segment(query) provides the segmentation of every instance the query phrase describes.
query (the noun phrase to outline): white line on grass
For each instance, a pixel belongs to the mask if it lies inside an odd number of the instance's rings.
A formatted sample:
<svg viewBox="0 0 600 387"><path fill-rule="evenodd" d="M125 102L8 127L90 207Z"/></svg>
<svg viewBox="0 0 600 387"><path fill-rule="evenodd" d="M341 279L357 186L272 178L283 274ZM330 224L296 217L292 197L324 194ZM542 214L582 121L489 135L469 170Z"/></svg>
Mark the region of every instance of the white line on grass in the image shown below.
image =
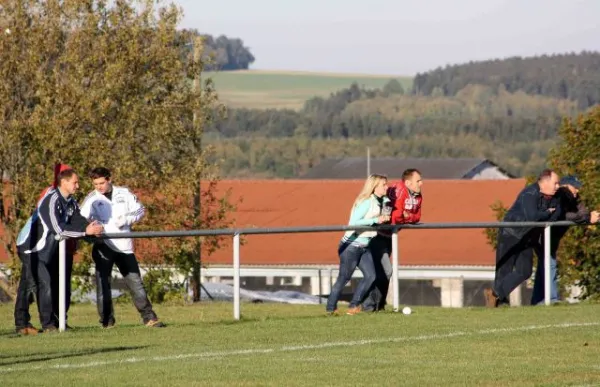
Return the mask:
<svg viewBox="0 0 600 387"><path fill-rule="evenodd" d="M38 370L93 368L98 366L131 364L149 362L158 362L188 359L212 359L225 357L300 351L340 347L348 347L390 343L437 340L449 338L499 333L507 333L533 330L566 328L596 326L600 325L600 323L570 323L526 326L507 328L499 328L471 331L459 331L447 333L379 339L370 339L340 342L329 342L318 344L284 346L275 348L235 350L227 351L195 353L147 357L133 357L117 360L96 361L83 363L72 363L49 365L43 365L27 367L20 367L0 368L0 373L20 372Z"/></svg>

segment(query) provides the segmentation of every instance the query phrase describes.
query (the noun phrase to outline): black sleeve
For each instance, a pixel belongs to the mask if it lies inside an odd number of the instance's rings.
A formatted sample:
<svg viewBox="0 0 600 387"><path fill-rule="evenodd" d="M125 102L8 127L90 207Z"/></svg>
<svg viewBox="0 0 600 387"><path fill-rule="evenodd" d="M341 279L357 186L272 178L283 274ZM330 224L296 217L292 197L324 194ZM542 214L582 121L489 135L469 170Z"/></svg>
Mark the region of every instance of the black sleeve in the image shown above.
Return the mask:
<svg viewBox="0 0 600 387"><path fill-rule="evenodd" d="M536 195L531 193L526 193L523 195L522 202L523 210L525 221L547 221L551 216L553 214L546 210L540 210L538 207L538 201Z"/></svg>
<svg viewBox="0 0 600 387"><path fill-rule="evenodd" d="M561 213L563 210L560 203L556 203L555 207L555 211L551 213L549 218L548 221L555 222L553 221L557 221L560 219Z"/></svg>
<svg viewBox="0 0 600 387"><path fill-rule="evenodd" d="M86 229L89 224L88 220L82 216L78 208L76 208L70 220L70 222L65 225L65 231L70 232L77 232L85 234Z"/></svg>
<svg viewBox="0 0 600 387"><path fill-rule="evenodd" d="M39 213L43 222L57 235L68 238L77 238L85 236L85 229L87 225L83 226L79 223L76 225L66 223L60 213L60 207L58 195L56 192L45 198L39 207ZM76 213L81 217L78 209L76 209Z"/></svg>

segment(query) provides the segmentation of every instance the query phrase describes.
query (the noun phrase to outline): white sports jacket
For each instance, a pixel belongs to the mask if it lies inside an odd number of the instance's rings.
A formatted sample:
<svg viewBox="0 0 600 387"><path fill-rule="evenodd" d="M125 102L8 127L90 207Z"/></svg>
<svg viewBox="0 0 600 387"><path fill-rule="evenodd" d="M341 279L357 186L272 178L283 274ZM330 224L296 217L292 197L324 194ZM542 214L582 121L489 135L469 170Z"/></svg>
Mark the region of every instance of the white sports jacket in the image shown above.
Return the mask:
<svg viewBox="0 0 600 387"><path fill-rule="evenodd" d="M140 220L145 214L145 209L134 194L125 187L112 186L112 200L110 200L104 195L95 190L89 193L84 201L80 211L83 216L90 220L97 220L103 224L105 233L123 233L131 231L131 226ZM105 239L104 241L109 247L117 252L129 254L133 254L133 241L129 238Z"/></svg>

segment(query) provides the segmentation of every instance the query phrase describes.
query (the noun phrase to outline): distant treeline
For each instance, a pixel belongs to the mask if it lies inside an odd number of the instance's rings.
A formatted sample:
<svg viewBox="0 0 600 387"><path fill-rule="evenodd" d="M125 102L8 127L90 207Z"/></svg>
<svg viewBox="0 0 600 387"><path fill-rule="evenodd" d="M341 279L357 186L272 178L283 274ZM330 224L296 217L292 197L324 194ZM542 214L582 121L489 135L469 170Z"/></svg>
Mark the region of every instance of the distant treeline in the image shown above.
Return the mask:
<svg viewBox="0 0 600 387"><path fill-rule="evenodd" d="M433 95L454 96L468 84L479 84L488 85L495 89L501 85L510 92L521 90L528 94L534 94L577 101L579 107L584 109L600 103L600 53L583 51L579 54L547 55L527 58L515 57L502 60L497 59L442 67L415 76L413 87L413 94L429 96Z"/></svg>
<svg viewBox="0 0 600 387"><path fill-rule="evenodd" d="M185 29L180 31L181 35L190 43L182 46L185 55L189 54L193 49L192 40L193 36L201 36L205 38L204 42L205 46L204 51L205 58L209 58L205 70L210 71L219 70L223 71L234 70L246 70L256 60L249 48L245 46L242 40L238 38L229 38L223 35L216 37L216 38L208 34L202 34L196 30L187 30Z"/></svg>
<svg viewBox="0 0 600 387"><path fill-rule="evenodd" d="M215 151L208 161L219 162L222 177L259 178L294 178L302 175L326 158L366 157L366 150L368 146L372 157L391 157L402 158L411 157L454 158L472 157L477 158L489 158L514 175L521 176L537 174L545 165L548 152L555 143L551 140L522 142L517 144L505 142L489 142L478 136L466 134L458 135L416 135L403 139L396 139L382 136L365 139L335 139L311 138L300 136L284 138L260 136L217 139L207 136L205 142L211 145Z"/></svg>
<svg viewBox="0 0 600 387"><path fill-rule="evenodd" d="M354 83L350 88L339 91L327 98L315 98L308 100L300 111L286 110L230 109L226 119L216 124L210 131L227 138L244 137L252 135L274 137L292 137L300 135L315 138L329 139L333 138L356 139L384 136L400 139L417 135L450 134L475 134L486 140L512 142L552 139L562 118L577 113L576 103L547 97L527 95L523 92L510 93L501 86L497 88L479 85L468 85L453 96L427 97L391 93L381 90L364 90Z"/></svg>
<svg viewBox="0 0 600 387"><path fill-rule="evenodd" d="M364 90L354 83L350 88L334 93L328 98L312 98L300 111L278 110L230 109L227 118L210 129L204 138L214 146L224 177L292 177L301 175L325 158L364 155L366 147L370 146L372 155L402 157L477 157L490 158L515 175L530 174L543 167L547 153L554 143L556 132L563 117L575 115L578 111L576 102L547 97L529 95L523 92L510 93L501 86L496 89L482 85L468 85L454 96L443 97L405 95L401 92L391 93L388 86L382 90Z"/></svg>

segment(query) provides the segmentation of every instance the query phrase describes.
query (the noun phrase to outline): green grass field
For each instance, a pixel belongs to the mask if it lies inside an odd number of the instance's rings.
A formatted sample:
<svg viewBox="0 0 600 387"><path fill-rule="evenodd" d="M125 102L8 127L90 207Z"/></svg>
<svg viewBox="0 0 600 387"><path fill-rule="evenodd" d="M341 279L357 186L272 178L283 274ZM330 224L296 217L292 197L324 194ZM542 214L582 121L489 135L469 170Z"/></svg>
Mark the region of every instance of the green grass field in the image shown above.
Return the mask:
<svg viewBox="0 0 600 387"><path fill-rule="evenodd" d="M228 303L206 303L192 306L156 306L156 312L169 325L163 329L142 327L132 305L117 304L117 327L109 330L99 329L94 305L73 305L69 320L74 329L66 332L17 337L13 331L12 305L0 305L0 386L80 385L160 385L179 386L202 385L414 385L555 386L600 384L600 328L598 319L600 305L506 308L491 310L480 308L448 309L419 307L409 316L389 312L335 317L324 316L324 307L271 304L242 304L243 321L232 322L232 305Z"/></svg>
<svg viewBox="0 0 600 387"><path fill-rule="evenodd" d="M220 99L230 107L263 108L286 108L297 109L301 108L306 100L316 96L327 96L331 93L350 86L354 82L369 88L380 88L393 78L397 78L406 89L410 88L412 81L412 77L403 77L380 75L366 75L322 73L288 72L250 70L248 71L226 71L214 73L209 72L204 75L214 79Z"/></svg>

